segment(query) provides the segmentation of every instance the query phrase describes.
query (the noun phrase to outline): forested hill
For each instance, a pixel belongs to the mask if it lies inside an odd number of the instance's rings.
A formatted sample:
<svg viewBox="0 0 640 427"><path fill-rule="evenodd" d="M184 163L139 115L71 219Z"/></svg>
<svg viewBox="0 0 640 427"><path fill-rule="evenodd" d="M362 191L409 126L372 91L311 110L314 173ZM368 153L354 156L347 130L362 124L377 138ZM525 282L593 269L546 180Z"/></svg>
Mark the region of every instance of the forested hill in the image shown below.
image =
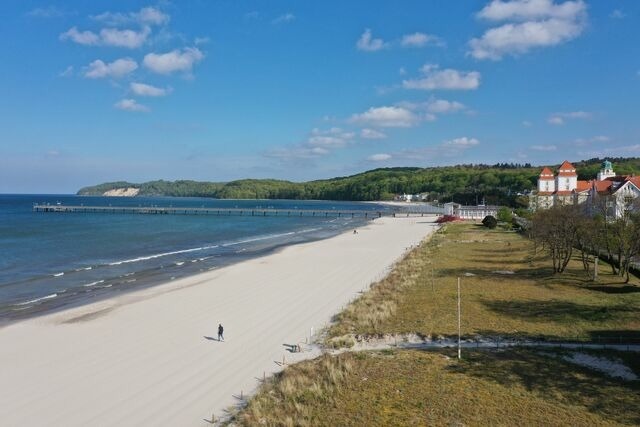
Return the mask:
<svg viewBox="0 0 640 427"><path fill-rule="evenodd" d="M101 195L110 190L125 188L138 188L140 196L190 196L247 199L302 199L367 201L392 199L395 194L429 193L429 200L447 201L452 200L463 203L472 203L485 199L487 203L495 203L512 205L525 204L526 200L518 200L518 194L534 189L541 167L515 164L497 164L493 165L466 165L426 168L409 167L376 169L351 176L298 183L288 181L267 179L248 179L222 183L183 180L170 182L161 180L138 184L121 181L86 187L78 191L78 195ZM613 158L614 170L619 174L640 174L640 158ZM603 160L598 158L573 163L579 173L579 179L591 179L595 177ZM548 165L556 171L559 165Z"/></svg>

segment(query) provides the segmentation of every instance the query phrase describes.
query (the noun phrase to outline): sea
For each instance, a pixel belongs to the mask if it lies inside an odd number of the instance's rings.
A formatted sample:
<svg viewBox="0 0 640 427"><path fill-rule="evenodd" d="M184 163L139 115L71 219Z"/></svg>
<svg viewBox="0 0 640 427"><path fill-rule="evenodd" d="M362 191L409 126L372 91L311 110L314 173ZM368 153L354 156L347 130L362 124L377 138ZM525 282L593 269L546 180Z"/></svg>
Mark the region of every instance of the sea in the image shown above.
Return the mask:
<svg viewBox="0 0 640 427"><path fill-rule="evenodd" d="M375 204L350 202L281 200L222 200L206 198L136 197L97 197L66 195L0 195L0 324L11 322L174 280L267 254L285 246L327 238L365 224L365 218L341 218L302 216L261 216L169 215L93 213L34 213L33 204L101 206L236 208L257 209L267 208L282 209L352 210L387 211L389 207Z"/></svg>

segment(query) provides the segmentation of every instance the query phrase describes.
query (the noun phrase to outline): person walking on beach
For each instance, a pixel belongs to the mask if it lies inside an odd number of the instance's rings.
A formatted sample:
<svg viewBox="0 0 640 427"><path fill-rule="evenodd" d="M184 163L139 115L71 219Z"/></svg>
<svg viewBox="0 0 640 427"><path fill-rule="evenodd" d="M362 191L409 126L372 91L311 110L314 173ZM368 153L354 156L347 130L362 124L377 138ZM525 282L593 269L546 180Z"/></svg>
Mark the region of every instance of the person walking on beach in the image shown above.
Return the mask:
<svg viewBox="0 0 640 427"><path fill-rule="evenodd" d="M222 325L220 324L219 323L218 330L218 341L224 341L224 339L223 335L224 329Z"/></svg>

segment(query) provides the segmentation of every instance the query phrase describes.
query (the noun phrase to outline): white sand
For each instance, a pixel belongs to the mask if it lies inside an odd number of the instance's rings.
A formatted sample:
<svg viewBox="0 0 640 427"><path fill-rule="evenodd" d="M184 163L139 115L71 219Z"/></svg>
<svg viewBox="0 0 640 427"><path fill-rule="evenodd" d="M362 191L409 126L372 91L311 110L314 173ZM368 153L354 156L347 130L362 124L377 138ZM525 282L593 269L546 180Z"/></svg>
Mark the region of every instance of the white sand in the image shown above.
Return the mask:
<svg viewBox="0 0 640 427"><path fill-rule="evenodd" d="M254 390L258 383L256 379L281 369L276 362L312 357L311 353L290 354L282 344L303 342L312 327L317 331L328 323L333 315L371 283L384 275L392 263L436 228L433 218L382 218L360 229L358 234L347 233L327 240L289 247L278 253L176 281L146 290L8 326L0 330L0 424L7 426L45 425L50 426L136 426L155 425L178 426L207 425L212 413L223 416L223 409L239 402L234 396ZM216 336L219 321L225 326L225 343L205 338Z"/></svg>

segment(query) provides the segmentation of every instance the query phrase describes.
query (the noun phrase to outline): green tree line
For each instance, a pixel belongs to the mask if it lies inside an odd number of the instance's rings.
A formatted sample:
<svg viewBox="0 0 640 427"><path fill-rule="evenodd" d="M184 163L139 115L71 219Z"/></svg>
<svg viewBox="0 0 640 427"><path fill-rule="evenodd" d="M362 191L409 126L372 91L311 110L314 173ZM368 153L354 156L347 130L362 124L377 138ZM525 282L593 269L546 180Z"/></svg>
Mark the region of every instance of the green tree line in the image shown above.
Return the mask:
<svg viewBox="0 0 640 427"><path fill-rule="evenodd" d="M541 168L525 164L501 164L492 165L466 165L426 168L409 167L376 169L351 176L297 183L283 180L265 179L245 179L223 183L184 180L174 181L152 181L140 184L121 181L101 184L83 188L77 192L81 195L100 195L109 190L129 187L138 188L140 196L184 196L235 199L287 199L367 201L392 199L396 194L413 194L428 193L428 200L444 202L453 201L465 204L480 202L518 207L526 206L528 199L519 195L535 188ZM602 159L591 159L587 161L575 163L581 179L593 179L600 167ZM640 172L640 158L629 159L613 159L616 170L626 173Z"/></svg>

